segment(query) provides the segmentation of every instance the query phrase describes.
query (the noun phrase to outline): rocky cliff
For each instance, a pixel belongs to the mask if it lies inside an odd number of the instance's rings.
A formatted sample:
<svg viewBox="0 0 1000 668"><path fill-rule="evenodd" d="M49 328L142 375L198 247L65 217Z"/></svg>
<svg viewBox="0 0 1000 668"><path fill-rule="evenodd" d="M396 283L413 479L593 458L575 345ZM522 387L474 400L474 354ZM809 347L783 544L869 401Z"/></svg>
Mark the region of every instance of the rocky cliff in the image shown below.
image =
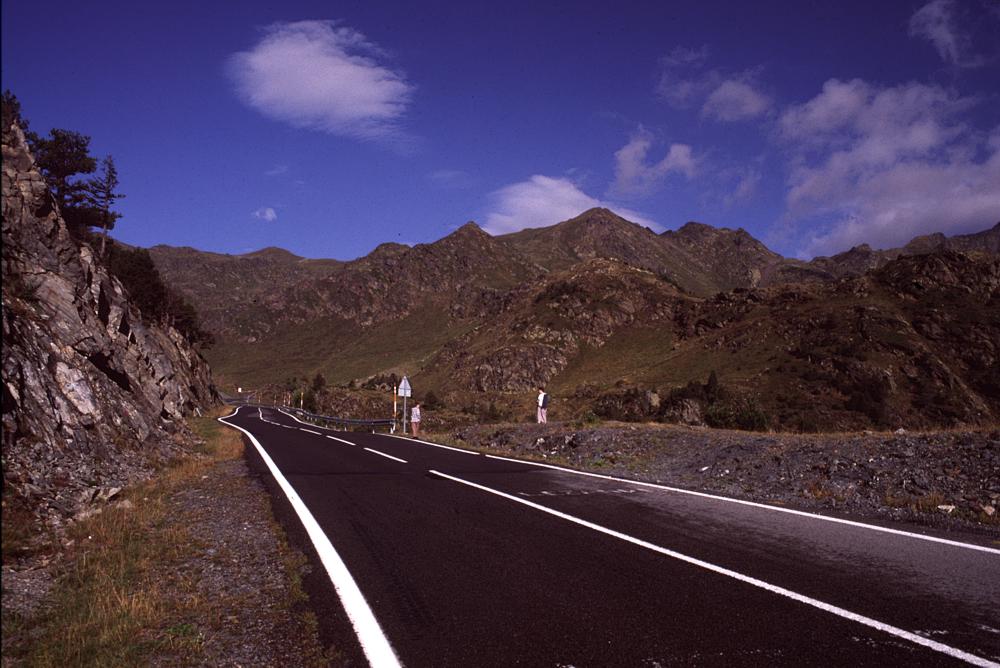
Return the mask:
<svg viewBox="0 0 1000 668"><path fill-rule="evenodd" d="M175 456L190 438L181 419L212 404L216 397L207 363L173 327L146 324L118 280L111 275L90 246L73 241L19 128L14 125L4 129L2 152L2 270L3 388L2 392L4 541L5 555L12 530L37 535L40 524L54 529L98 499L105 500L125 485L150 474L157 461Z"/></svg>

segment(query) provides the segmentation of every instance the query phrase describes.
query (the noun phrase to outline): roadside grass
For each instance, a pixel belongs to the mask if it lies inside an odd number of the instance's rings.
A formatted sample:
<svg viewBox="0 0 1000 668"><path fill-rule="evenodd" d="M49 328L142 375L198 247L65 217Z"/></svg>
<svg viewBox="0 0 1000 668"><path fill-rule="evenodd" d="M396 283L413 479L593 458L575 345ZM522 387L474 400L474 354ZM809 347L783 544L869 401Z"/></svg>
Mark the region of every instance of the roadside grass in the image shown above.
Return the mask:
<svg viewBox="0 0 1000 668"><path fill-rule="evenodd" d="M228 407L218 409L209 416L189 420L189 426L204 441L192 455L173 461L153 479L126 490L119 500L73 526L68 535L70 545L58 571L56 583L37 618L11 621L25 641L14 644L13 659L31 666L71 666L148 665L155 657L168 656L182 665L197 662L206 636L198 621L224 618L226 602L211 600L199 591L197 580L185 574L184 564L202 557L203 546L187 528L187 517L171 506L172 495L205 479L214 467L242 456L243 446L241 434L218 423L215 418L231 411ZM293 583L289 607L306 599L298 575L301 556L287 548L281 533L283 567ZM305 628L316 620L300 613Z"/></svg>

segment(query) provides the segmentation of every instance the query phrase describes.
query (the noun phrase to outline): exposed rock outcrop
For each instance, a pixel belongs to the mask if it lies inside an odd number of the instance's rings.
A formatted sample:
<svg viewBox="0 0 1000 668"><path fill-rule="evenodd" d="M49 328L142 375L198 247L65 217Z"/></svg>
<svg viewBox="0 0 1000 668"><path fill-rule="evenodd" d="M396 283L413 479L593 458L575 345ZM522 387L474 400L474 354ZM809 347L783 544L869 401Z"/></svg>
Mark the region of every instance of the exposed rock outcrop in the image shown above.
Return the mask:
<svg viewBox="0 0 1000 668"><path fill-rule="evenodd" d="M2 396L4 523L13 516L54 527L76 514L96 498L108 498L126 484L148 475L157 461L175 455L189 437L181 419L212 404L216 397L207 363L173 327L146 325L118 280L111 275L89 245L73 241L19 128L15 125L4 129L2 155L3 392Z"/></svg>

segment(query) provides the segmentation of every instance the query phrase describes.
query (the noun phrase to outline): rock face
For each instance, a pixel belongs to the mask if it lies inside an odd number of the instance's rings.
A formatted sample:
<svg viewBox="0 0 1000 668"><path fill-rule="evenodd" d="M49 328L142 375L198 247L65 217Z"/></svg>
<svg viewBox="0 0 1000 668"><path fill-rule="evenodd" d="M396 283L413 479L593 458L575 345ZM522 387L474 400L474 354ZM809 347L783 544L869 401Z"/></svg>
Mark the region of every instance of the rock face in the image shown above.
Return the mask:
<svg viewBox="0 0 1000 668"><path fill-rule="evenodd" d="M74 243L16 124L3 131L2 213L3 341L3 392L2 396L4 516L19 509L53 527L97 498L108 498L124 485L148 474L156 460L173 455L188 437L181 418L214 403L216 396L206 362L173 327L146 325L116 278L112 277L88 245Z"/></svg>

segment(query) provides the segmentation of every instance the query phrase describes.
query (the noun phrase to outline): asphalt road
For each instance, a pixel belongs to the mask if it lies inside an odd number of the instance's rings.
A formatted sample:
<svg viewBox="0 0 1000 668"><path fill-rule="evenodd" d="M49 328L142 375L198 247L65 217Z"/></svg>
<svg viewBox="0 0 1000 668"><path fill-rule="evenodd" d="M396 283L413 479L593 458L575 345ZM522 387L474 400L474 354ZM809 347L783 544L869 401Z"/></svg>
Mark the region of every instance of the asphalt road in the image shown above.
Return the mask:
<svg viewBox="0 0 1000 668"><path fill-rule="evenodd" d="M314 520L313 538L321 531L335 555L318 545L320 558L341 563L352 586L326 577L326 607L333 610L342 600L369 661L376 665L469 666L877 665L881 666L1000 665L1000 540L893 525L897 533L759 506L628 482L599 478L382 435L332 431L304 424L275 410L243 407L227 421L251 433L259 446L287 482L290 493ZM289 512L289 522L306 526Z"/></svg>

